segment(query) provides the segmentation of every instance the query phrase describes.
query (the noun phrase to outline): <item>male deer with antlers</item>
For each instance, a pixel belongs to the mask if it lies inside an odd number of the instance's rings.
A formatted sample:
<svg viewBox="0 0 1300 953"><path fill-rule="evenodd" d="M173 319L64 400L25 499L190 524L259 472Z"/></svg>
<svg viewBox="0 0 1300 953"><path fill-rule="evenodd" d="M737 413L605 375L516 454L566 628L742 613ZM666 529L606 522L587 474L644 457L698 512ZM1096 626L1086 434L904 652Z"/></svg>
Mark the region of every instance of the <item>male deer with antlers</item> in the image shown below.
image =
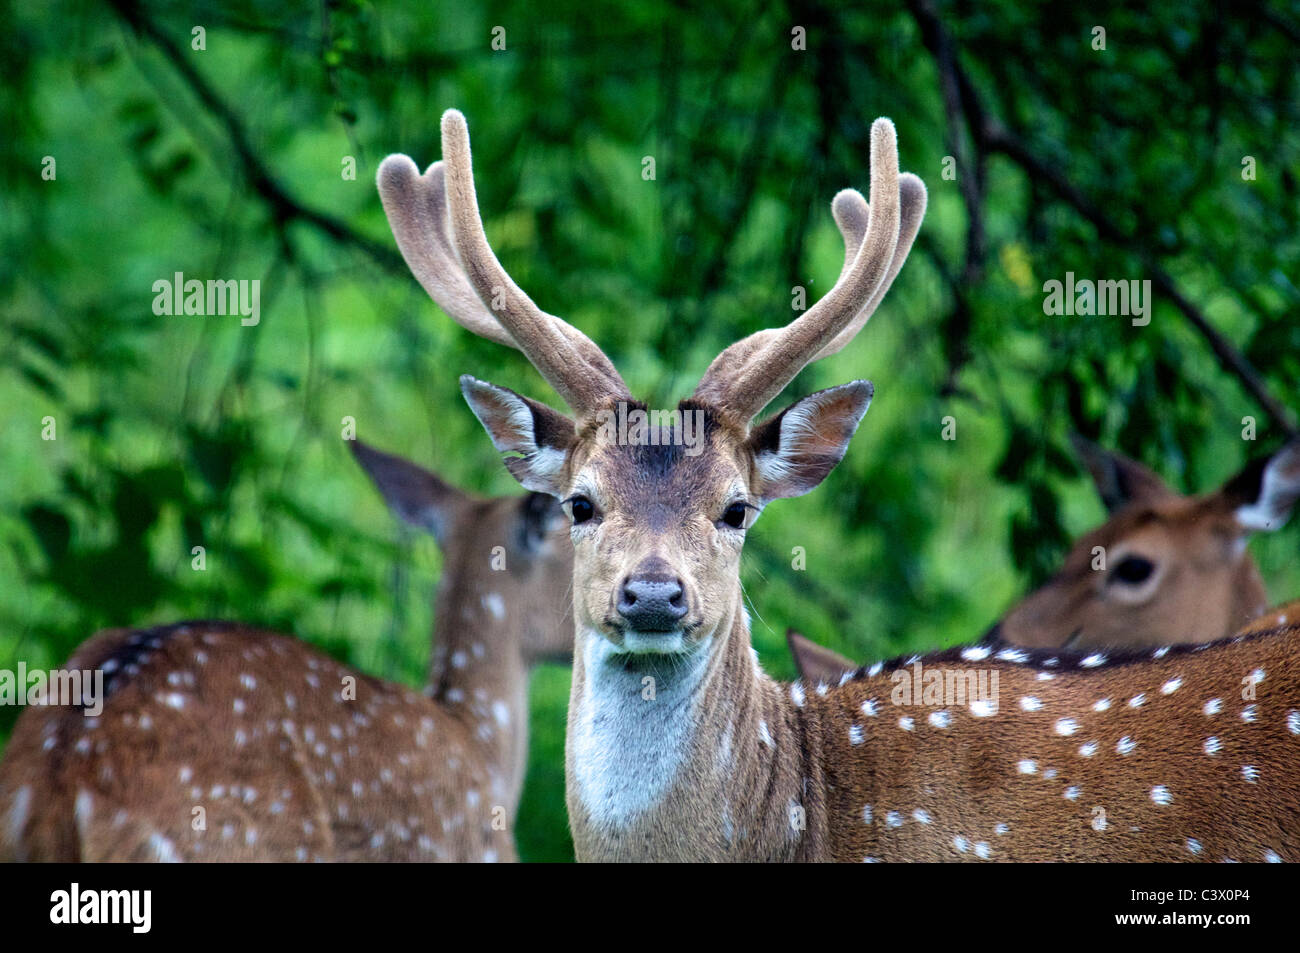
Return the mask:
<svg viewBox="0 0 1300 953"><path fill-rule="evenodd" d="M479 500L411 463L356 442L348 444L398 516L435 536L445 556L435 612L435 638L427 694L363 675L294 638L229 622L200 622L103 632L80 646L64 668L105 672L103 711L92 718L77 708L30 707L22 712L0 767L0 860L63 861L503 861L516 859L512 827L527 764L527 673L535 661L567 658L572 647L570 604L571 554L559 505L545 494Z"/></svg>
<svg viewBox="0 0 1300 953"><path fill-rule="evenodd" d="M378 181L400 248L422 283L460 323L519 347L577 415L576 421L514 392L466 377L461 388L512 473L526 488L560 497L572 523L576 642L566 761L569 813L578 856L582 860L1159 859L1257 860L1300 857L1300 627L1189 649L1158 649L1153 657L1046 654L978 646L928 659L928 664L982 665L999 673L1007 704L941 708L911 716L886 708L890 683L882 668L821 694L775 683L759 669L751 648L737 570L746 531L766 503L811 491L841 459L873 393L863 380L813 394L756 426L750 422L806 364L845 345L867 321L905 260L925 209L925 189L915 176L899 174L893 126L878 119L871 130L871 204L852 190L839 193L831 208L846 240L846 264L833 290L786 327L759 332L723 350L680 411L704 414L704 452L687 455L672 431L611 442L601 422L620 405L637 406L610 360L581 332L539 309L508 277L488 245L477 207L466 122L452 109L442 119L443 158L422 176L406 156L385 159ZM1244 677L1259 700L1238 701Z"/></svg>
<svg viewBox="0 0 1300 953"><path fill-rule="evenodd" d="M1105 523L1081 537L1069 551L1061 571L1011 609L985 637L985 643L1036 648L1133 649L1210 641L1226 637L1266 611L1267 595L1257 567L1245 546L1251 532L1276 530L1284 525L1300 491L1300 482L1285 477L1300 468L1300 441L1293 441L1274 454L1254 460L1218 490L1201 496L1180 496L1146 466L1076 437L1074 442L1110 515ZM791 630L786 636L801 677L813 684L836 682L859 665Z"/></svg>

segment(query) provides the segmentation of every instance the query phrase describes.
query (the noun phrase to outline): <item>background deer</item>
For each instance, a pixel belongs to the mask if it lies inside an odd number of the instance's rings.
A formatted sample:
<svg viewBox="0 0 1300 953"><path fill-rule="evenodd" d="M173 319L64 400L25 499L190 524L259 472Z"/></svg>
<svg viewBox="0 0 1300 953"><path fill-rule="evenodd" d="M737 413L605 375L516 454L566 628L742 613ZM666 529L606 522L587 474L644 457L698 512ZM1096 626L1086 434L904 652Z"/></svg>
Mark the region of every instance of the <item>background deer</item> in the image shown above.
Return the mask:
<svg viewBox="0 0 1300 953"><path fill-rule="evenodd" d="M199 622L102 632L82 645L64 667L104 671L106 698L101 715L89 718L78 708L30 706L21 714L0 768L0 860L65 861L317 861L514 860L513 822L527 764L527 671L537 660L567 658L573 645L568 593L572 559L558 503L542 494L482 500L463 493L416 465L355 442L352 450L397 516L435 536L445 558L435 606L434 648L425 694L367 676L288 636L230 622Z"/></svg>
<svg viewBox="0 0 1300 953"><path fill-rule="evenodd" d="M1002 676L1002 694L908 714L891 707L884 665L825 693L773 682L756 665L739 583L739 557L746 531L767 502L811 491L841 459L873 393L863 380L810 395L756 426L749 423L805 365L844 345L868 319L903 263L924 212L925 190L917 178L899 174L893 126L879 119L871 127L871 205L853 190L837 194L832 209L846 241L846 266L830 293L784 328L761 331L724 349L679 411L703 417L704 450L689 456L672 421L612 439L606 425L613 410L640 409L612 364L583 334L537 308L502 269L487 243L477 206L465 120L452 109L442 119L443 159L421 177L409 158L389 157L379 179L399 243L424 285L473 291L463 309L515 343L576 414L576 420L503 388L465 377L461 389L512 473L527 488L561 497L572 524L576 640L566 759L569 814L578 856L582 860L1159 859L1261 860L1300 856L1300 702L1297 627L1189 649L1159 649L1144 659L973 646L926 663L976 665ZM1298 475L1283 467L1272 476L1288 483ZM1258 700L1241 700L1244 678Z"/></svg>
<svg viewBox="0 0 1300 953"><path fill-rule="evenodd" d="M1110 518L1074 543L1060 572L1012 608L985 638L992 643L1041 648L1117 649L1204 642L1229 636L1266 610L1267 594L1255 563L1245 547L1249 533L1276 530L1286 523L1300 488L1300 442L1292 442L1274 454L1255 460L1214 493L1186 497L1169 488L1154 472L1127 457L1075 437L1074 442L1092 477ZM786 635L801 677L813 684L838 682L844 672L856 670L858 664L792 631Z"/></svg>

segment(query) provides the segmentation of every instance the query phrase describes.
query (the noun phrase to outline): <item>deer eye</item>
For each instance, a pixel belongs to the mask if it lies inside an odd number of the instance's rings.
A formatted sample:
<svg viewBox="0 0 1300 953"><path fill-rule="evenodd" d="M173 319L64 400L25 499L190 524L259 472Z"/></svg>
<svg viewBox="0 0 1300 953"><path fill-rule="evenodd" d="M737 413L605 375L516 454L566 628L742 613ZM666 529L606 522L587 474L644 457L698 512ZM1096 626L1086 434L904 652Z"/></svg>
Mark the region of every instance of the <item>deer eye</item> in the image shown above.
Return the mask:
<svg viewBox="0 0 1300 953"><path fill-rule="evenodd" d="M1137 585L1147 580L1151 575L1154 569L1154 564L1148 559L1138 556L1127 556L1112 570L1112 577L1128 585Z"/></svg>
<svg viewBox="0 0 1300 953"><path fill-rule="evenodd" d="M574 525L582 524L592 519L595 514L594 504L587 497L579 495L574 497L567 501L569 505L572 518Z"/></svg>
<svg viewBox="0 0 1300 953"><path fill-rule="evenodd" d="M747 504L740 502L736 502L729 505L722 517L722 521L728 526L737 529L743 528L746 516Z"/></svg>

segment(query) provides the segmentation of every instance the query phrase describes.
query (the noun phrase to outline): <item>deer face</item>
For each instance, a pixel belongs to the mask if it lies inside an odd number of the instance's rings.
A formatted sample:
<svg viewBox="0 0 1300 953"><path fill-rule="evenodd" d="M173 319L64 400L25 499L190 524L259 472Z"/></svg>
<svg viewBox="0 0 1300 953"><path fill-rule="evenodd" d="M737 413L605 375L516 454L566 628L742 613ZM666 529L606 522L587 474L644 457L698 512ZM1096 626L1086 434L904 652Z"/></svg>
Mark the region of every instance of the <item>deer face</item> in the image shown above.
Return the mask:
<svg viewBox="0 0 1300 953"><path fill-rule="evenodd" d="M1209 641L1224 637L1264 610L1268 597L1246 545L1250 532L1283 526L1300 489L1300 444L1292 444L1270 457L1256 461L1218 491L1201 497L1183 497L1166 486L1155 474L1130 459L1086 445L1080 448L1112 518L1074 544L1061 571L1007 614L997 632L1002 641L1030 647L1083 649L1121 647L1139 648Z"/></svg>
<svg viewBox="0 0 1300 953"><path fill-rule="evenodd" d="M670 423L623 434L593 421L578 431L564 416L502 388L466 378L461 382L467 399L500 450L517 454L506 463L525 486L560 497L570 520L574 554L574 612L579 628L608 640L622 654L671 654L692 650L729 625L739 606L739 563L746 532L768 502L809 492L837 465L871 400L871 384L860 381L811 395L754 429L729 423L725 411L694 400L681 402ZM688 444L685 434L693 431L698 438Z"/></svg>

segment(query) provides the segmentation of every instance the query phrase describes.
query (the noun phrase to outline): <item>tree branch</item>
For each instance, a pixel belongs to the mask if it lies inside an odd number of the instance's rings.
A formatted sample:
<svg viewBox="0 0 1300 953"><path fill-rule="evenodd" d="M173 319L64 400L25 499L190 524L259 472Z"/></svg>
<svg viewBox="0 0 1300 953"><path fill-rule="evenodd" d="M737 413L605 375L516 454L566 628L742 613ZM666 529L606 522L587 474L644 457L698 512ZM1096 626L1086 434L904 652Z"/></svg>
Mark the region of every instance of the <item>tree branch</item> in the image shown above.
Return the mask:
<svg viewBox="0 0 1300 953"><path fill-rule="evenodd" d="M1058 197L1094 226L1101 237L1135 255L1151 275L1154 286L1171 301L1209 346L1222 368L1237 378L1250 395L1290 439L1300 433L1288 408L1270 393L1263 378L1250 362L1210 322L1206 315L1181 292L1172 276L1162 267L1140 238L1121 228L1056 169L1036 156L1023 141L984 108L977 92L958 60L957 49L930 0L913 0L908 5L929 48L949 51L947 57L940 57L941 75L948 69L956 83L962 107L975 140L990 152L1004 154L1032 177L1039 179Z"/></svg>
<svg viewBox="0 0 1300 953"><path fill-rule="evenodd" d="M357 247L385 268L399 274L406 274L406 267L399 254L386 245L374 241L332 215L304 204L292 196L255 152L240 118L201 75L171 35L150 19L136 0L109 0L110 4L133 32L151 42L172 65L202 104L219 122L225 130L245 178L253 189L269 206L277 222L300 220L322 231L336 241Z"/></svg>

